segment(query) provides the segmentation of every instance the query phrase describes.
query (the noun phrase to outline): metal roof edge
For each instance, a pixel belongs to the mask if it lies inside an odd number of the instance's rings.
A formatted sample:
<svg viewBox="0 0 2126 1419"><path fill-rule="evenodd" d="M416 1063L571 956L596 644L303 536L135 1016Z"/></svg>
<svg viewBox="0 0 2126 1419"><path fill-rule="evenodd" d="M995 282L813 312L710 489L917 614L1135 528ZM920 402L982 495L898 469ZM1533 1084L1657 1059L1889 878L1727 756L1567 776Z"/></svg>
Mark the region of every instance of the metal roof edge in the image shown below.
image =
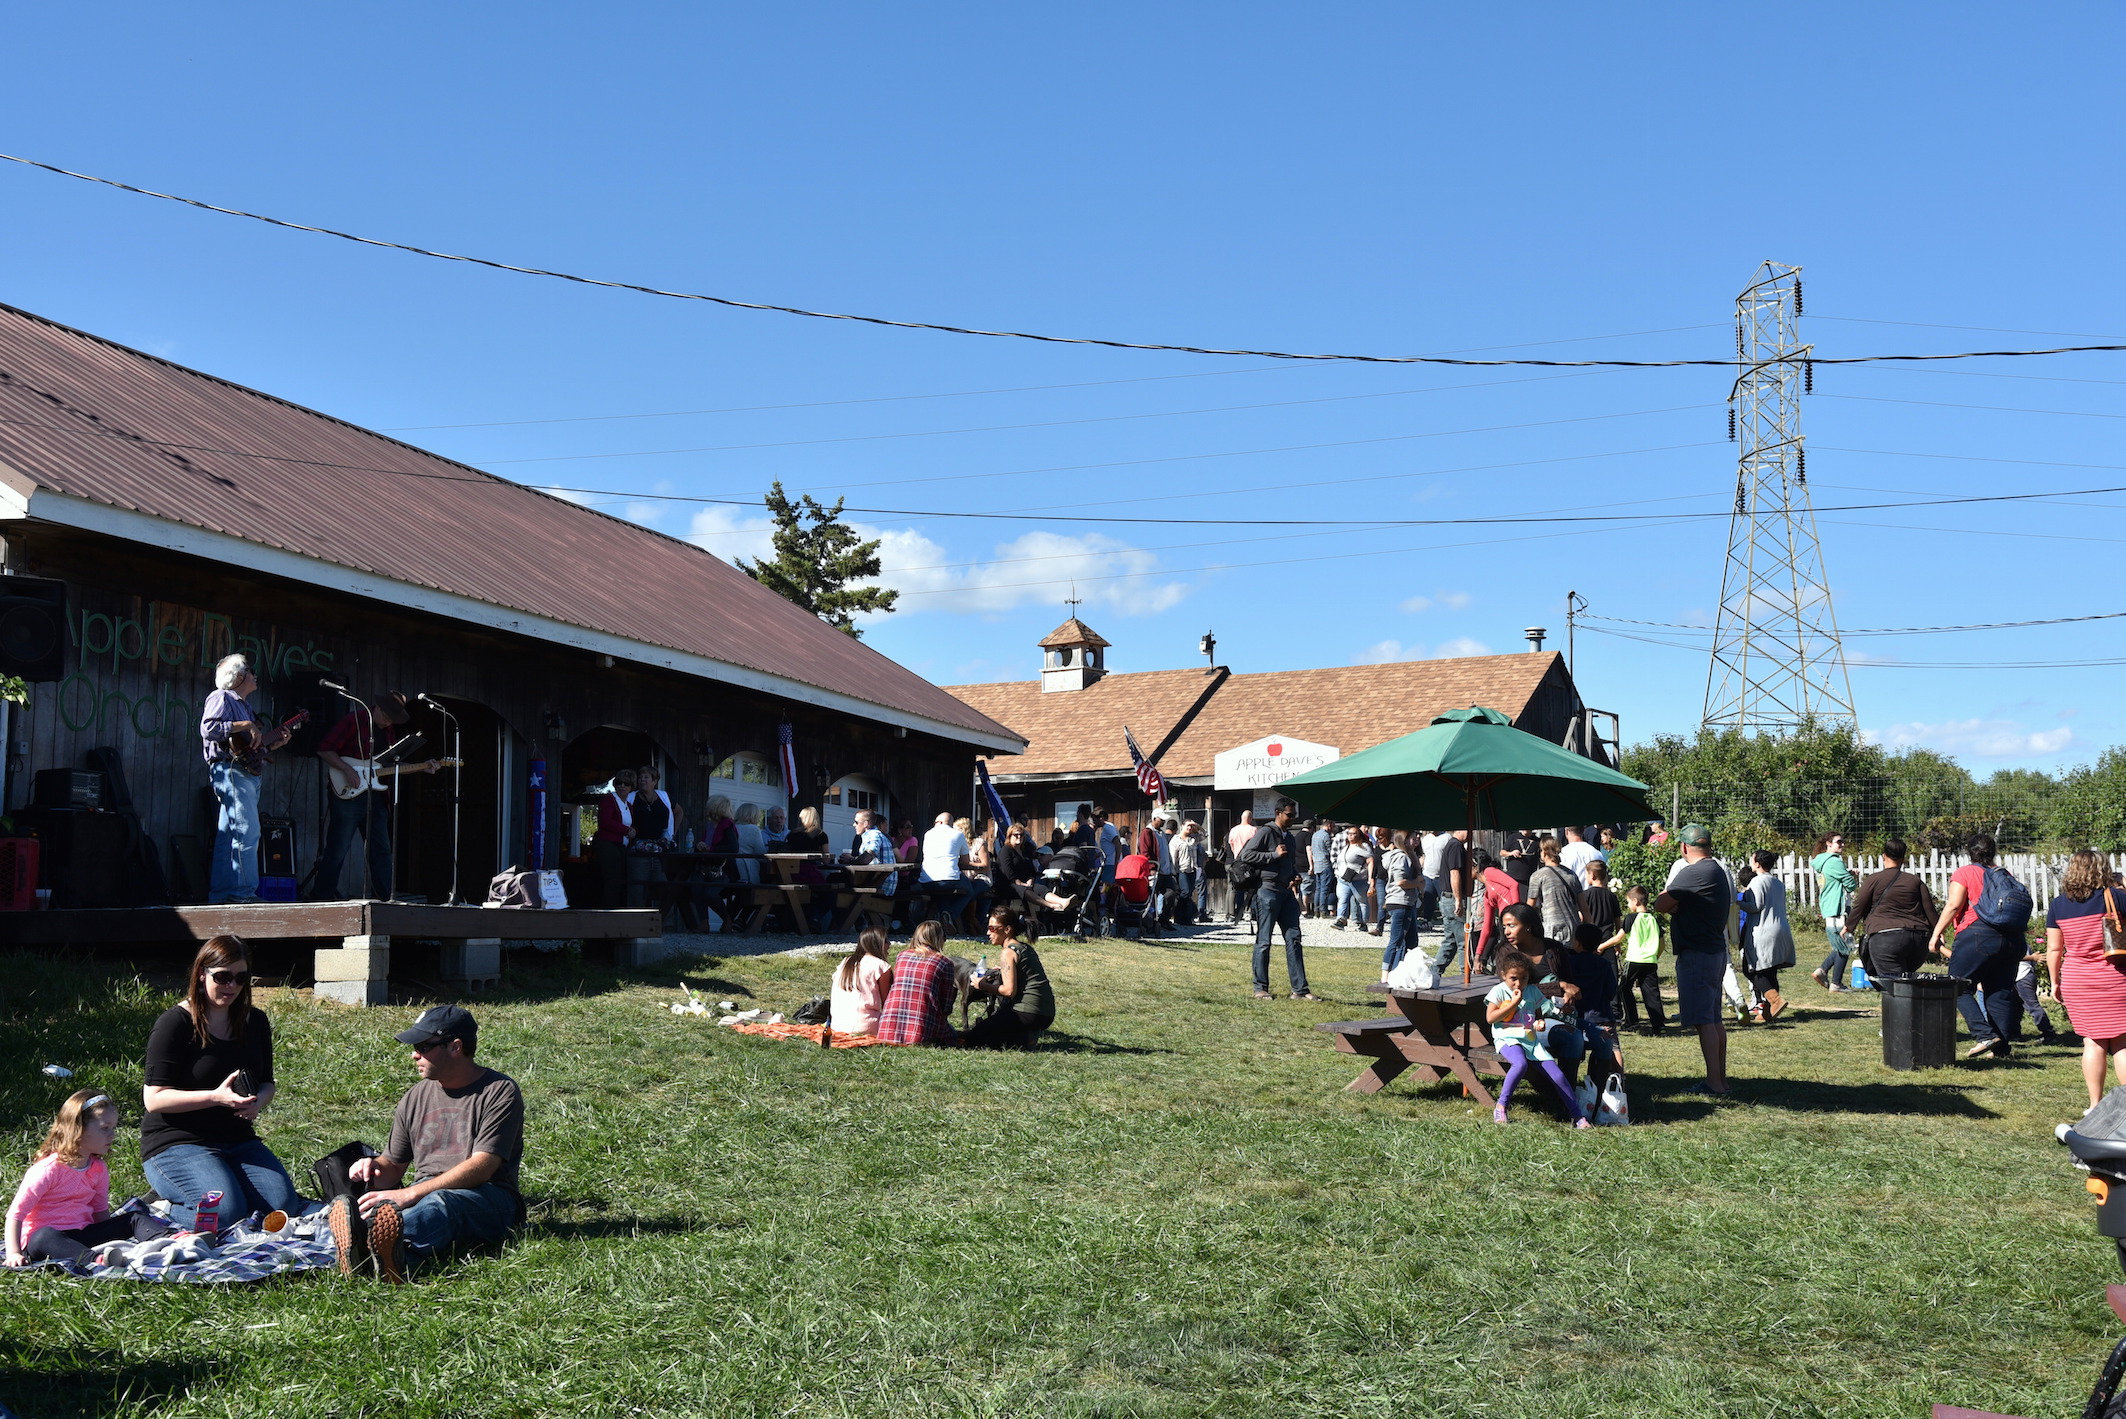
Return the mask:
<svg viewBox="0 0 2126 1419"><path fill-rule="evenodd" d="M191 555L492 629L524 635L724 683L733 684L1007 754L1021 754L1029 742L1011 733L1001 737L752 668L581 626L475 598L348 567L343 564L37 486L27 496L12 486L13 478L0 478L0 520L42 521ZM20 471L0 464L0 473L21 477Z"/></svg>

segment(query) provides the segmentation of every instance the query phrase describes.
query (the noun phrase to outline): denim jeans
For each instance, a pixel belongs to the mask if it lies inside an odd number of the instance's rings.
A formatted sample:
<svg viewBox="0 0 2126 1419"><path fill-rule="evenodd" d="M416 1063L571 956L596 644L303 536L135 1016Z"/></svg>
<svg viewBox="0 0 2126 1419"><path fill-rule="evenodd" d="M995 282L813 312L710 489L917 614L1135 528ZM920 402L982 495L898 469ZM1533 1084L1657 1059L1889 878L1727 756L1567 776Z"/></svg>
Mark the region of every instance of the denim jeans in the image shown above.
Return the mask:
<svg viewBox="0 0 2126 1419"><path fill-rule="evenodd" d="M1363 882L1354 882L1339 880L1337 886L1336 920L1343 921L1348 916L1354 918L1359 927L1364 928L1368 926L1367 903L1367 884Z"/></svg>
<svg viewBox="0 0 2126 1419"><path fill-rule="evenodd" d="M353 799L332 798L329 803L327 828L310 894L313 900L340 900L341 868L358 832L364 839L368 870L365 896L388 900L393 895L392 816L391 794L365 791Z"/></svg>
<svg viewBox="0 0 2126 1419"><path fill-rule="evenodd" d="M143 1170L156 1192L172 1203L172 1220L189 1228L193 1219L193 1204L208 1191L222 1190L221 1222L224 1227L250 1213L278 1210L294 1215L305 1210L289 1175L267 1145L256 1139L230 1147L214 1148L193 1144L180 1144L161 1151L142 1161Z"/></svg>
<svg viewBox="0 0 2126 1419"><path fill-rule="evenodd" d="M1841 986L1846 984L1847 965L1853 948L1852 938L1845 930L1846 919L1842 916L1826 917L1824 922L1829 949L1818 969L1830 985Z"/></svg>
<svg viewBox="0 0 2126 1419"><path fill-rule="evenodd" d="M1402 904L1391 904L1384 908L1385 942L1382 959L1384 970L1392 971L1401 961L1415 938L1415 930L1412 907Z"/></svg>
<svg viewBox="0 0 2126 1419"><path fill-rule="evenodd" d="M1253 976L1256 989L1267 991L1270 942L1274 928L1282 927L1290 988L1295 996L1309 993L1304 963L1298 899L1291 890L1267 884L1257 889L1255 896L1257 923L1256 941L1253 957Z"/></svg>
<svg viewBox="0 0 2126 1419"><path fill-rule="evenodd" d="M1308 884L1311 895L1311 908L1317 916L1326 916L1334 909L1336 894L1336 878L1332 870L1313 873Z"/></svg>
<svg viewBox="0 0 2126 1419"><path fill-rule="evenodd" d="M1175 898L1176 902L1183 899L1190 901L1196 909L1196 915L1199 920L1203 915L1202 878L1198 870L1177 870Z"/></svg>
<svg viewBox="0 0 2126 1419"><path fill-rule="evenodd" d="M2006 939L1997 930L1977 920L1956 932L1947 971L1953 977L1973 982L1969 992L1961 988L1956 1003L1966 1022L1974 1042L2009 1039L2014 1027L2015 977L2026 950L2022 942Z"/></svg>
<svg viewBox="0 0 2126 1419"><path fill-rule="evenodd" d="M1425 877L1423 881L1422 899L1416 904L1418 917L1423 920L1435 920L1439 917L1441 902L1444 893L1445 883L1444 879L1433 877Z"/></svg>
<svg viewBox="0 0 2126 1419"><path fill-rule="evenodd" d="M1434 958L1435 967L1443 973L1465 946L1465 929L1460 909L1461 903L1451 896L1443 894L1439 900L1440 919L1442 924L1443 940Z"/></svg>
<svg viewBox="0 0 2126 1419"><path fill-rule="evenodd" d="M430 1193L402 1211L402 1235L410 1253L426 1253L440 1250L457 1241L492 1242L505 1236L516 1220L517 1196L507 1188L491 1183L472 1189L445 1189Z"/></svg>
<svg viewBox="0 0 2126 1419"><path fill-rule="evenodd" d="M225 760L209 764L210 781L220 809L210 875L209 904L256 899L258 884L258 849L261 827L258 805L262 777L244 772Z"/></svg>

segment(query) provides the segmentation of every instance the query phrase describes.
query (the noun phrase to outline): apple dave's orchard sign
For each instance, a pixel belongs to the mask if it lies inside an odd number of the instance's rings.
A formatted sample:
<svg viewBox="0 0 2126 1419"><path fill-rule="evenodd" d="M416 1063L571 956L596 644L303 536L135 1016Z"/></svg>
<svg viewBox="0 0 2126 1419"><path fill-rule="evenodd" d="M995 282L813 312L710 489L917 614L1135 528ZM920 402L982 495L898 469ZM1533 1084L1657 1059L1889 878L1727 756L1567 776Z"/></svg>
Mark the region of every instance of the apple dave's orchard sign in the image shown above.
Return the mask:
<svg viewBox="0 0 2126 1419"><path fill-rule="evenodd" d="M1219 790L1263 788L1273 787L1297 775L1335 761L1340 757L1340 749L1285 736L1272 735L1216 754L1214 758L1214 787Z"/></svg>

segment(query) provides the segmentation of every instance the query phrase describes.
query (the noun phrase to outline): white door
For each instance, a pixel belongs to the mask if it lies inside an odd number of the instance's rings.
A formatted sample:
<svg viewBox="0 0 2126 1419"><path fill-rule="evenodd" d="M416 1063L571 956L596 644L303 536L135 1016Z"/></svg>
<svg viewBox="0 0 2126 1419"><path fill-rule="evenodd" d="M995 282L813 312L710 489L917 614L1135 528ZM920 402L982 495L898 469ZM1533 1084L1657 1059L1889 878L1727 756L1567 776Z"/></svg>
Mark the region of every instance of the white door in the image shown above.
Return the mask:
<svg viewBox="0 0 2126 1419"><path fill-rule="evenodd" d="M855 835L854 816L857 811L868 810L884 815L887 810L887 798L883 785L864 775L849 775L839 780L827 790L822 807L822 827L828 836L829 850L837 855L848 850Z"/></svg>
<svg viewBox="0 0 2126 1419"><path fill-rule="evenodd" d="M770 807L787 808L788 795L781 781L779 766L767 756L749 751L732 755L717 766L709 781L708 795L729 797L734 815L741 804L752 803L759 809L763 818Z"/></svg>

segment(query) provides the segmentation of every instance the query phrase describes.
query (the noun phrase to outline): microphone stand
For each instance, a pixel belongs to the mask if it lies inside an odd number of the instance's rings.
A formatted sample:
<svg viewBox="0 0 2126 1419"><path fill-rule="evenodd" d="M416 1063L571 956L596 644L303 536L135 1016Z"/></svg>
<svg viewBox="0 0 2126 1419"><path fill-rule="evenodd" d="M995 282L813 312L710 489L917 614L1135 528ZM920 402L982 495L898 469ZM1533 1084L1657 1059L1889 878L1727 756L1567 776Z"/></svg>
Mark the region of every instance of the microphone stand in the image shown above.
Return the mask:
<svg viewBox="0 0 2126 1419"><path fill-rule="evenodd" d="M372 710L367 701L351 693L342 686L322 679L318 682L322 688L328 688L354 704L364 717L370 757L373 763L376 752L376 744ZM375 884L369 878L369 849L368 836L372 830L370 817L365 813L363 817L363 833L364 845L363 868L365 891L373 893ZM340 884L315 883L312 890L329 890L337 896ZM336 810L328 803L328 836L330 831L329 815ZM329 790L330 778L329 772L324 776ZM389 884L385 885L387 898L390 892ZM335 792L332 797L338 799Z"/></svg>
<svg viewBox="0 0 2126 1419"><path fill-rule="evenodd" d="M423 694L419 697L421 702L442 715L449 722L451 730L451 750L453 782L453 815L450 890L443 905L462 905L458 890L462 791L462 755L461 732L458 718L435 700Z"/></svg>

